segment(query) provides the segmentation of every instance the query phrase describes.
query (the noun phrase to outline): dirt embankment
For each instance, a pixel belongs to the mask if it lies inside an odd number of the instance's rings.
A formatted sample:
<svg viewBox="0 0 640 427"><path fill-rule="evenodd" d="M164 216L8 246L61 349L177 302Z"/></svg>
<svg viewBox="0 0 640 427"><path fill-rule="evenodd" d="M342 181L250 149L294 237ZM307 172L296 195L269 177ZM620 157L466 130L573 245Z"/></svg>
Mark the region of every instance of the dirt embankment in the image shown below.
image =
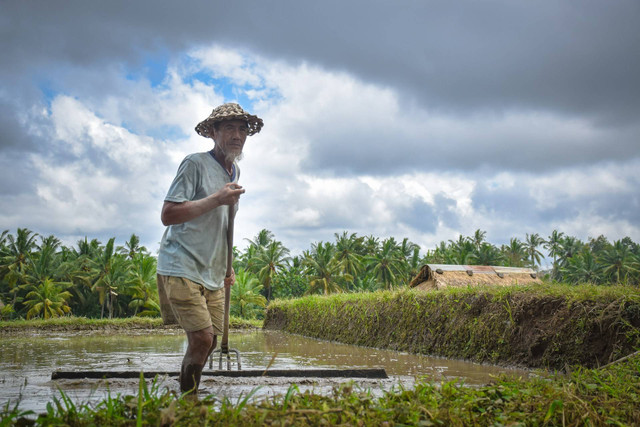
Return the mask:
<svg viewBox="0 0 640 427"><path fill-rule="evenodd" d="M636 289L628 294L605 293L584 299L555 292L532 291L527 289L506 292L479 289L451 292L431 292L409 291L379 294L375 297L343 296L316 298L312 301L277 301L269 306L263 327L347 343L498 364L563 369L573 365L592 367L601 366L640 349L640 294Z"/></svg>

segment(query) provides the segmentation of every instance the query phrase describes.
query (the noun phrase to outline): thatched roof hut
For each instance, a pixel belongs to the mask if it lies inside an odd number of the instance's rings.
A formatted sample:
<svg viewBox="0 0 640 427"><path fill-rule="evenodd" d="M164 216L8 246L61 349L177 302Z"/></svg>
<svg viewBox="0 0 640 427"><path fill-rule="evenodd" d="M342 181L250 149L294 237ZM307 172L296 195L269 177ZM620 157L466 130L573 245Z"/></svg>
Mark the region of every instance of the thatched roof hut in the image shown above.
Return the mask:
<svg viewBox="0 0 640 427"><path fill-rule="evenodd" d="M542 283L535 271L529 268L525 268L494 266L460 265L436 264L425 264L421 269L417 276L411 281L410 286L415 288L429 290L433 289L435 290L450 287L462 287L484 285L489 285L506 286L519 284Z"/></svg>

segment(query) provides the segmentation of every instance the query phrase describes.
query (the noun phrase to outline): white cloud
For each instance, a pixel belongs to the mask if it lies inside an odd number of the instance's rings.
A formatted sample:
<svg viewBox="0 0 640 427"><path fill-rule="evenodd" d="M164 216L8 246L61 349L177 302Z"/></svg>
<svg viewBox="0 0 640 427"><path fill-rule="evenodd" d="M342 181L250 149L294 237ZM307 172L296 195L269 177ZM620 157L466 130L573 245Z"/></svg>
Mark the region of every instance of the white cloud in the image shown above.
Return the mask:
<svg viewBox="0 0 640 427"><path fill-rule="evenodd" d="M62 94L52 99L50 112L46 117L56 137L46 141L52 151L33 155L29 160L38 172L36 192L12 197L11 201L17 210L0 212L0 220L4 227L39 227L70 236L103 233L141 234L144 244L155 250L163 230L158 218L162 201L179 163L187 153L207 150L213 144L194 133L193 126L224 100L225 87L210 86L193 78L201 70L233 83L254 103L248 109L265 119L264 130L247 141L240 182L248 191L242 198L235 239L240 248L262 228L268 228L296 254L314 242L333 239L333 234L346 230L363 235L406 237L426 249L462 234L469 235L478 228L487 231L489 242L534 232L544 235L555 228L582 238L600 233L617 238L624 232L639 241L640 230L633 214L605 208L611 196L638 204L638 160L594 164L589 158L604 150L602 132L585 118L568 118L548 112L512 111L493 115L485 113L463 116L408 103L395 88L362 80L346 72L327 70L303 61L295 63L277 61L213 45L172 59L163 82L155 87L144 79L130 80L124 74L109 76L116 90ZM580 166L566 167L578 156Z"/></svg>

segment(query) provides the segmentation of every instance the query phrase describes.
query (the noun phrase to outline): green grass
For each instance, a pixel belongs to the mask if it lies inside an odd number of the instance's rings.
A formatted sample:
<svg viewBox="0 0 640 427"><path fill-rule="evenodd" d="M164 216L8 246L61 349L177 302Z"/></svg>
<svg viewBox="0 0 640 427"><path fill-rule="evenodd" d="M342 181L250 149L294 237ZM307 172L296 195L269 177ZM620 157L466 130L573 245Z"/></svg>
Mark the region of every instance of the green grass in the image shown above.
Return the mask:
<svg viewBox="0 0 640 427"><path fill-rule="evenodd" d="M311 296L295 300L276 300L269 305L265 318L265 327L344 343L470 360L487 363L512 364L521 366L563 369L573 365L597 367L640 349L640 289L626 286L575 286L545 283L525 286L452 288L435 291L403 290L367 293L336 294L328 296Z"/></svg>
<svg viewBox="0 0 640 427"><path fill-rule="evenodd" d="M345 384L335 388L330 395L320 395L307 391L301 393L294 384L285 394L260 400L252 399L252 392L234 402L209 395L198 402L184 398L159 387L154 380L150 386L141 380L137 396L109 396L103 401L93 405L75 403L63 393L48 404L46 412L38 415L20 410L17 405L0 408L0 425L64 425L79 426L102 425L122 426L141 425L214 425L247 426L278 425L350 425L358 426L381 425L451 425L455 426L534 425L640 425L640 408L637 404L640 397L640 356L634 356L603 369L579 369L567 375L556 375L525 380L501 377L486 386L468 387L458 381L436 383L428 381L420 381L411 389L396 388L376 398L370 390L354 388L353 384Z"/></svg>
<svg viewBox="0 0 640 427"><path fill-rule="evenodd" d="M67 330L89 330L112 329L122 330L137 329L157 329L165 327L161 318L136 317L130 318L98 319L93 319L69 316L45 320L41 319L6 321L0 321L0 333L7 333L25 330L52 331ZM231 316L230 319L230 328L237 329L262 328L262 320L249 320ZM178 324L172 327L179 328Z"/></svg>

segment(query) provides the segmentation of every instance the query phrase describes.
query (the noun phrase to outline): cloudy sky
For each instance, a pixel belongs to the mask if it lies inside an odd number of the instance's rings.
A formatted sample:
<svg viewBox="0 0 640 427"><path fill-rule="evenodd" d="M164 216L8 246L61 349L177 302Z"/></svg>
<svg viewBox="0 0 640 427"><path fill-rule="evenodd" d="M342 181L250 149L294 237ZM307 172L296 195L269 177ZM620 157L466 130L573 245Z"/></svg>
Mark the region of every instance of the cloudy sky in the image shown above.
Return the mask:
<svg viewBox="0 0 640 427"><path fill-rule="evenodd" d="M54 234L69 245L85 235L103 241L115 236L120 245L134 232L154 251L164 230L159 218L163 199L181 159L190 152L210 150L213 142L196 135L193 127L219 103L235 101L265 120L263 131L246 142L240 183L246 188L235 228L238 247L266 227L295 254L344 230L381 237L408 238L425 249L481 228L494 245L534 232L546 237L555 229L582 239L603 234L612 240L628 236L640 242L640 3L636 1L401 1L149 1L5 1L0 4L0 230L25 227L44 235Z"/></svg>

